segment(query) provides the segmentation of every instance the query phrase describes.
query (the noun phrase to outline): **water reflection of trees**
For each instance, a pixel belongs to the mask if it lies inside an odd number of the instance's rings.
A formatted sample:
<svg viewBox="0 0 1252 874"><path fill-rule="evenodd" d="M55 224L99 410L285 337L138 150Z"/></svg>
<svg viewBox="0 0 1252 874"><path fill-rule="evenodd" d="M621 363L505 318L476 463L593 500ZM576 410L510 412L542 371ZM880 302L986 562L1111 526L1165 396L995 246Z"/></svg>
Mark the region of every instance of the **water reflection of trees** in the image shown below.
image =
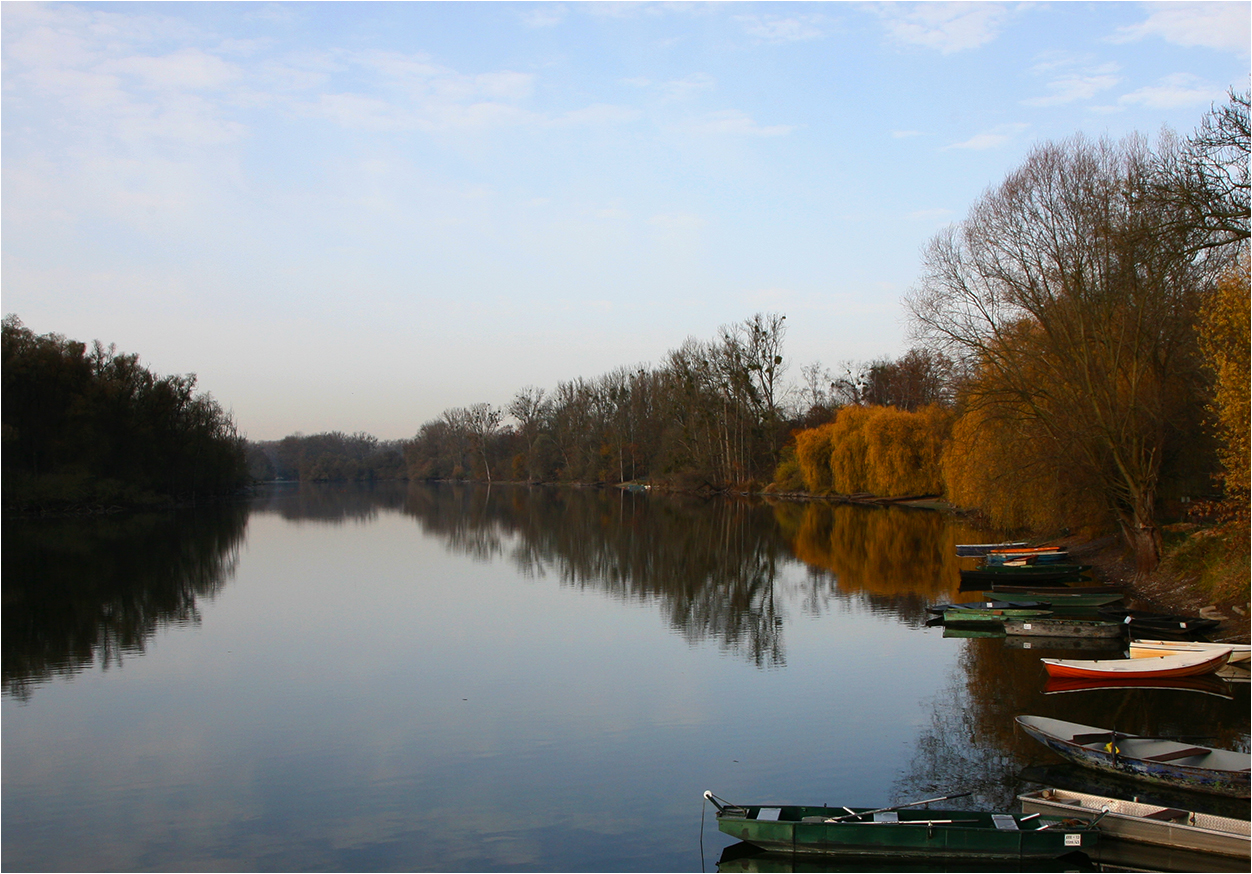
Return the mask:
<svg viewBox="0 0 1252 874"><path fill-rule="evenodd" d="M1022 770L1030 766L1060 762L1059 758L1016 727L1015 716L1032 714L1141 735L1185 738L1223 748L1247 750L1249 726L1249 700L1247 684L1230 684L1231 699L1197 692L1160 689L1091 690L1048 695L1040 657L1092 658L1100 655L1044 648L1020 649L1006 647L1004 638L972 638L950 642L963 650L947 685L933 696L930 724L920 735L914 758L893 790L897 799L930 797L952 791L974 791L970 805L1008 809L1015 805L1016 794L1034 787L1023 783Z"/></svg>
<svg viewBox="0 0 1252 874"><path fill-rule="evenodd" d="M446 539L451 548L483 560L507 554L525 576L553 576L568 586L597 589L622 600L660 603L671 625L688 640L714 639L761 665L784 664L784 604L794 599L806 613L821 614L832 602L863 601L875 612L888 612L919 625L937 594L950 595L958 584L953 525L940 514L891 509L726 499L707 500L680 496L659 497L619 490L412 485L405 498L404 511L420 520L425 530ZM795 556L807 563L810 571L799 580L792 574L785 592L780 588L780 568Z"/></svg>
<svg viewBox="0 0 1252 874"><path fill-rule="evenodd" d="M149 639L165 624L197 624L199 600L213 597L233 575L248 513L247 506L231 505L161 514L137 514L118 517L5 521L3 560L3 688L6 693L25 701L37 687L53 678L72 675L97 662L104 667L120 665L125 654L142 653Z"/></svg>
<svg viewBox="0 0 1252 874"><path fill-rule="evenodd" d="M955 551L956 541L980 536L944 514L924 510L814 502L778 504L776 511L779 524L791 540L797 557L814 567L826 569L837 577L841 590L880 596L926 596L932 601L948 597L959 586L959 566Z"/></svg>
<svg viewBox="0 0 1252 874"><path fill-rule="evenodd" d="M409 492L404 511L419 519L427 532L445 537L451 548L482 559L507 554L524 576L557 578L564 586L597 589L623 601L660 603L671 625L688 640L718 639L728 649L748 655L757 665L777 665L786 661L782 640L783 615L774 587L780 562L788 560L788 551L767 507L757 502L677 498L661 500L620 490L507 487L493 489L415 485Z"/></svg>
<svg viewBox="0 0 1252 874"><path fill-rule="evenodd" d="M338 483L318 484L286 482L260 485L253 506L254 511L274 513L289 521L313 521L331 523L360 522L374 520L382 509L398 509L405 503L406 483L387 481L376 483Z"/></svg>

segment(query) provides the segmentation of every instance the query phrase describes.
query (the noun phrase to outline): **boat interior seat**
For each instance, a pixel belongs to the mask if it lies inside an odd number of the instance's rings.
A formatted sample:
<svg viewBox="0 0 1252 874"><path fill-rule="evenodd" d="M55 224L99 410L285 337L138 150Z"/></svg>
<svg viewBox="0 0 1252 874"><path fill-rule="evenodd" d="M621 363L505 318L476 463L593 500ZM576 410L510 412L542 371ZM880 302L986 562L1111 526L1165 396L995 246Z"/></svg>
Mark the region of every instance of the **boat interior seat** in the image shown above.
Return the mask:
<svg viewBox="0 0 1252 874"><path fill-rule="evenodd" d="M1207 748L1193 747L1180 750L1144 757L1147 761L1164 762L1172 761L1177 759L1207 755L1212 751Z"/></svg>
<svg viewBox="0 0 1252 874"><path fill-rule="evenodd" d="M875 822L899 822L899 816L897 812L892 811L890 812L875 813L874 818Z"/></svg>
<svg viewBox="0 0 1252 874"><path fill-rule="evenodd" d="M1012 815L1004 814L993 814L992 819L997 829L1004 830L1019 830L1018 823Z"/></svg>
<svg viewBox="0 0 1252 874"><path fill-rule="evenodd" d="M1101 732L1081 734L1076 734L1071 738L1071 742L1082 745L1100 742L1106 742L1114 740L1114 732Z"/></svg>

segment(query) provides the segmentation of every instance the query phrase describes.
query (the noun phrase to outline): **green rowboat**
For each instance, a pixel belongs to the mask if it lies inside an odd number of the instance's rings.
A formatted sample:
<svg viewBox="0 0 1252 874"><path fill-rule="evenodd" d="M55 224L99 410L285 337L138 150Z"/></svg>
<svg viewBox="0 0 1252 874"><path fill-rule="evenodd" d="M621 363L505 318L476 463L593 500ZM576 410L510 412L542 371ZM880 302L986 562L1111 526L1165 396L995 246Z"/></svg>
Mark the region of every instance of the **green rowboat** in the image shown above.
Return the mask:
<svg viewBox="0 0 1252 874"><path fill-rule="evenodd" d="M929 608L930 612L941 614L943 625L951 627L964 627L990 625L1001 625L1008 619L1016 619L1025 620L1046 618L1052 616L1052 610L1045 604L1030 602L1010 602L994 601L947 604Z"/></svg>
<svg viewBox="0 0 1252 874"><path fill-rule="evenodd" d="M989 600L1005 600L1009 598L1047 602L1054 612L1070 612L1089 611L1121 602L1125 597L1119 593L1070 594L1058 593L1049 593L1042 591L1025 589L1010 593L994 590L982 592L983 597Z"/></svg>
<svg viewBox="0 0 1252 874"><path fill-rule="evenodd" d="M1077 852L1091 851L1099 837L1094 822L1075 827L1056 817L957 810L905 810L928 802L879 809L812 806L740 806L727 803L706 791L705 798L714 804L719 828L723 833L767 850L860 857L886 856L896 858L1014 860L1059 858Z"/></svg>

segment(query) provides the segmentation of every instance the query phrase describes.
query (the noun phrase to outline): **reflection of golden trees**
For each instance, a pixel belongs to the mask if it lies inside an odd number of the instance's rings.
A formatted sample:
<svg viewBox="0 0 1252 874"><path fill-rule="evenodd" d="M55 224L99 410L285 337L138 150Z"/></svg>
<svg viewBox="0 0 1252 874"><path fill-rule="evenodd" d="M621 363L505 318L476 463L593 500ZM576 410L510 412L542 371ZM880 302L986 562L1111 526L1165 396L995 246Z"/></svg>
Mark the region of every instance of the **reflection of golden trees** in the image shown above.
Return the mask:
<svg viewBox="0 0 1252 874"><path fill-rule="evenodd" d="M249 509L243 505L224 505L166 514L139 514L117 518L67 518L6 523L3 556L4 596L3 627L3 691L22 699L29 698L38 685L56 676L70 676L97 662L103 666L120 665L124 654L142 653L148 640L164 625L198 623L198 601L215 596L233 573Z"/></svg>
<svg viewBox="0 0 1252 874"><path fill-rule="evenodd" d="M959 569L955 543L986 538L953 518L934 512L885 507L869 507L815 502L802 505L780 504L776 512L781 527L789 534L796 557L808 564L835 573L844 592L860 591L880 595L922 594L933 599L949 598L959 587Z"/></svg>

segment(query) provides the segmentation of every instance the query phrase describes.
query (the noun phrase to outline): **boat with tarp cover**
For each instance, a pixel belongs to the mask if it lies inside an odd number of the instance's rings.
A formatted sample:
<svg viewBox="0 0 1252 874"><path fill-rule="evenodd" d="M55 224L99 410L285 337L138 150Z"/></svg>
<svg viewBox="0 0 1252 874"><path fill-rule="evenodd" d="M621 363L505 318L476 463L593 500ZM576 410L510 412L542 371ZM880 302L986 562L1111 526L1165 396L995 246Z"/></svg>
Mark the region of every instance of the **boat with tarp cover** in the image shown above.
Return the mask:
<svg viewBox="0 0 1252 874"><path fill-rule="evenodd" d="M1063 757L1082 766L1156 785L1245 799L1249 798L1251 754L1189 744L1164 738L1151 738L1034 715L1016 716L1016 722L1027 734Z"/></svg>
<svg viewBox="0 0 1252 874"><path fill-rule="evenodd" d="M703 796L715 806L719 831L767 850L801 854L928 859L974 859L993 860L1054 859L1093 849L1100 835L1095 821L1072 825L1059 817L942 809L915 809L920 806L962 796L950 796L882 809L786 805L735 805L706 792Z"/></svg>

